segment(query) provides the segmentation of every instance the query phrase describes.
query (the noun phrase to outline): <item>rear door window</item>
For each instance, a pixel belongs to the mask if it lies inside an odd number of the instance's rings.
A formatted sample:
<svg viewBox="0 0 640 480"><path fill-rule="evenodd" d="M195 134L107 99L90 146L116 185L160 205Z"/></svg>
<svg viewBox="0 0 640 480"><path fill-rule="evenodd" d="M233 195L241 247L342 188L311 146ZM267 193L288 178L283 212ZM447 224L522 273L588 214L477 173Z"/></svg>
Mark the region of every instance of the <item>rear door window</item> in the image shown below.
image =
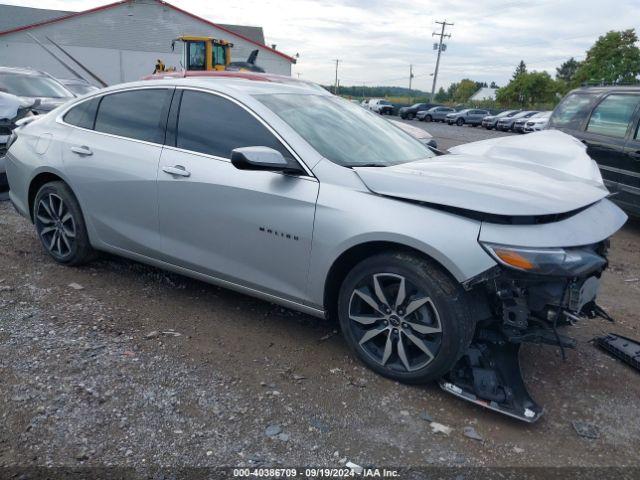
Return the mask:
<svg viewBox="0 0 640 480"><path fill-rule="evenodd" d="M596 96L596 93L574 93L567 96L556 108L553 113L550 123L552 126L576 130L580 129L583 122L588 116L590 110L590 106Z"/></svg>
<svg viewBox="0 0 640 480"><path fill-rule="evenodd" d="M105 95L100 102L95 122L95 130L101 132L154 143L163 143L166 121L172 90L166 89L142 89Z"/></svg>
<svg viewBox="0 0 640 480"><path fill-rule="evenodd" d="M292 159L292 155L271 132L246 110L231 101L216 95L201 92L185 90L182 97L178 118L176 147L223 158L230 159L232 150L236 148L254 146L263 146L272 148L280 152L285 158Z"/></svg>
<svg viewBox="0 0 640 480"><path fill-rule="evenodd" d="M598 104L592 113L587 126L587 131L593 133L620 138L624 138L631 120L640 100L640 95L633 95L613 94L608 96Z"/></svg>
<svg viewBox="0 0 640 480"><path fill-rule="evenodd" d="M95 98L83 102L69 110L62 119L66 122L71 125L87 129L93 129L98 105L100 100L99 98Z"/></svg>

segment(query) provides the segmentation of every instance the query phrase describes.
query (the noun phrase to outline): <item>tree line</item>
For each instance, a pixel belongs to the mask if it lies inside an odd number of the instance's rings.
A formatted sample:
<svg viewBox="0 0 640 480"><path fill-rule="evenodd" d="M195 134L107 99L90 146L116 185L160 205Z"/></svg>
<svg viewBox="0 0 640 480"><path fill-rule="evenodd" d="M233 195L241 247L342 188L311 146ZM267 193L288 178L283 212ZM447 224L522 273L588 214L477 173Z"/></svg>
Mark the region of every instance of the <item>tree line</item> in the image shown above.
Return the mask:
<svg viewBox="0 0 640 480"><path fill-rule="evenodd" d="M545 71L528 71L525 61L520 61L508 84L498 89L495 102L480 102L485 104L492 103L496 106L517 106L522 108L541 107L551 108L571 89L584 85L613 85L636 84L640 75L640 48L636 45L638 38L633 28L622 31L611 31L601 36L587 52L584 61L579 61L572 57L556 68L555 79ZM435 99L441 102L453 102L466 103L474 92L469 93L474 82L466 78L460 82L451 85L447 91L441 88Z"/></svg>

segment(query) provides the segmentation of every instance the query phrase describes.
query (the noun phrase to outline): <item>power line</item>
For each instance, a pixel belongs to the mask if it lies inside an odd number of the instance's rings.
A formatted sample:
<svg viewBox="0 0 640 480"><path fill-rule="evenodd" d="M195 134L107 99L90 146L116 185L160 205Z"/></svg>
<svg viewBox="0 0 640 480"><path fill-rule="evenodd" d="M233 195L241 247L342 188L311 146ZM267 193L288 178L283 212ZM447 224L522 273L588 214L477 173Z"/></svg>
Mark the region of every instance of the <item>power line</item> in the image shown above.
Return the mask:
<svg viewBox="0 0 640 480"><path fill-rule="evenodd" d="M453 23L447 23L445 18L445 21L441 22L436 21L435 23L442 25L441 33L433 32L431 36L435 36L439 37L439 42L437 48L438 51L436 64L432 86L431 95L431 102L433 102L434 98L436 84L439 67L440 59L443 48L443 41L445 37L449 38L452 36L449 34L445 34L445 30L446 26L453 26Z"/></svg>

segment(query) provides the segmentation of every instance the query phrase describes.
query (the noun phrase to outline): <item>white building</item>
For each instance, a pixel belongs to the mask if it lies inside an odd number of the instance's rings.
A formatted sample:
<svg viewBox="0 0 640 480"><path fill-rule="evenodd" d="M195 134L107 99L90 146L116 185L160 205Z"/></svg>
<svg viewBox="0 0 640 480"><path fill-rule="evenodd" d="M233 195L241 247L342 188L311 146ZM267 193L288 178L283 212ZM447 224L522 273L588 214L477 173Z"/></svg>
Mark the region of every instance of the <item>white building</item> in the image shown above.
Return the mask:
<svg viewBox="0 0 640 480"><path fill-rule="evenodd" d="M471 96L470 100L471 102L476 101L495 100L496 96L497 88L484 87L481 88L475 93Z"/></svg>
<svg viewBox="0 0 640 480"><path fill-rule="evenodd" d="M67 56L51 44L47 38L58 44L108 84L137 80L152 73L157 59L162 59L166 65L179 67L182 51L171 52L171 41L182 35L208 36L233 42L232 61L244 61L254 49L259 49L256 63L270 73L291 75L291 66L295 59L264 44L264 35L261 27L253 27L216 24L160 0L125 0L81 12L59 11L0 5L0 66L30 67L48 72L58 78L73 78L72 74L34 40L30 35L36 38L88 80L90 76L70 61Z"/></svg>

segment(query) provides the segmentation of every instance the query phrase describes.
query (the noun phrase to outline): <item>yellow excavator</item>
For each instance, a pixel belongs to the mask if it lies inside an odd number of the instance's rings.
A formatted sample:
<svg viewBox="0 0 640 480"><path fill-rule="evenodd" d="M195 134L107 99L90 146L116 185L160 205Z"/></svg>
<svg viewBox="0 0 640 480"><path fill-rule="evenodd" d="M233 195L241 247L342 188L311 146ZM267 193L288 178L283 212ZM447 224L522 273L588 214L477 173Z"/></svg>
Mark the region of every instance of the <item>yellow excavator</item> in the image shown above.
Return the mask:
<svg viewBox="0 0 640 480"><path fill-rule="evenodd" d="M181 66L185 71L219 71L230 70L234 71L243 70L258 72L264 72L264 69L256 65L255 62L259 51L257 49L252 52L246 62L231 62L231 50L234 44L224 40L216 39L211 37L195 36L182 36L173 40L171 44L172 51L175 51L176 43L181 43L183 47ZM166 67L162 61L158 59L155 67L154 74L164 72L169 72L176 71L176 67Z"/></svg>

